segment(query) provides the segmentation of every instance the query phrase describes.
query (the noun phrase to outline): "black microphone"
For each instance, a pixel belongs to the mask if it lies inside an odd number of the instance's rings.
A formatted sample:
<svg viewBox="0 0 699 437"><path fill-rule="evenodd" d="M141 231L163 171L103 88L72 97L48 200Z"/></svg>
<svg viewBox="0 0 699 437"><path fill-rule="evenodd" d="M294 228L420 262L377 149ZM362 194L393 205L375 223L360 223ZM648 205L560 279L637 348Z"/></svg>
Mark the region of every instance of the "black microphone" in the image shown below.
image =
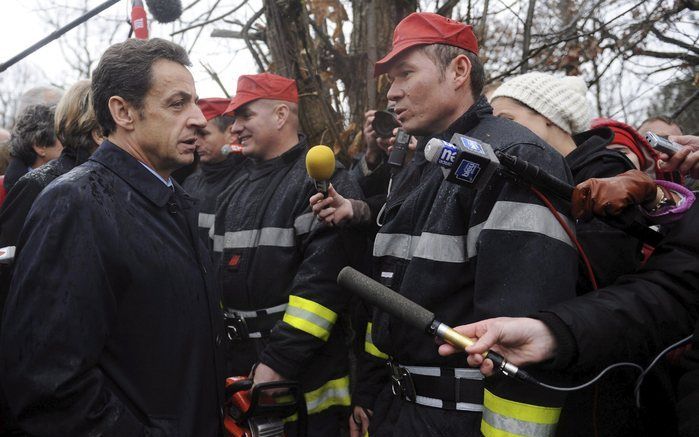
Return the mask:
<svg viewBox="0 0 699 437"><path fill-rule="evenodd" d="M365 301L385 312L420 330L443 339L448 343L456 347L463 349L474 344L473 340L460 334L450 327L437 320L432 312L377 282L351 267L347 266L340 271L337 281L340 286L356 294ZM497 370L510 377L539 384L539 382L495 352L488 351L482 355L493 361Z"/></svg>
<svg viewBox="0 0 699 437"><path fill-rule="evenodd" d="M449 142L435 138L429 140L424 150L426 159L449 170L447 180L454 183L471 188L478 189L486 185L495 172L517 181L521 181L554 195L568 202L572 201L573 186L545 172L537 166L517 157L493 149L489 144L476 139L455 133ZM654 247L660 243L662 235L658 232L637 221L630 213L615 217L596 217L600 220Z"/></svg>
<svg viewBox="0 0 699 437"><path fill-rule="evenodd" d="M175 21L181 17L183 10L182 5L180 0L145 0L146 3L151 14L155 20L161 23L167 23Z"/></svg>

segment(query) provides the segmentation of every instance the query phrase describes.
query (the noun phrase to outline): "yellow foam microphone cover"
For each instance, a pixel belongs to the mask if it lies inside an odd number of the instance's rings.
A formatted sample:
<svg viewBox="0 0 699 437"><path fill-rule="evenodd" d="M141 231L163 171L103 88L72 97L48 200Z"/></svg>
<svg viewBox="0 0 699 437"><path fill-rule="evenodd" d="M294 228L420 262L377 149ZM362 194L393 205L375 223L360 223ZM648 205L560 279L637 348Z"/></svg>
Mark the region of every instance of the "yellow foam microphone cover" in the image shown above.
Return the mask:
<svg viewBox="0 0 699 437"><path fill-rule="evenodd" d="M307 152L306 159L306 166L309 176L316 181L326 181L331 178L335 170L335 156L333 151L330 147L323 145L318 145L313 147Z"/></svg>

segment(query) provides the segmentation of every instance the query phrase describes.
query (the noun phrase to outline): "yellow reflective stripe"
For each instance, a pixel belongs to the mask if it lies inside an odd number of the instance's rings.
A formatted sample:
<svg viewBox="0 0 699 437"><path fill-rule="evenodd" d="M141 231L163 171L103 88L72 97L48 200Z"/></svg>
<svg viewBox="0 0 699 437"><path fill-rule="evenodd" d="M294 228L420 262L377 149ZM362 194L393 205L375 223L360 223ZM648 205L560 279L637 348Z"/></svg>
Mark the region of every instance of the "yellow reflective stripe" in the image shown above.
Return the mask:
<svg viewBox="0 0 699 437"><path fill-rule="evenodd" d="M553 436L560 416L561 408L540 406L522 403L502 398L485 389L483 407L484 405L483 418L481 424L481 431L485 437L507 437L511 436L544 437Z"/></svg>
<svg viewBox="0 0 699 437"><path fill-rule="evenodd" d="M522 420L544 424L557 424L561 413L561 408L557 407L546 407L535 405L521 403L499 397L486 389L484 395L484 407L497 414Z"/></svg>
<svg viewBox="0 0 699 437"><path fill-rule="evenodd" d="M368 322L366 330L364 348L367 353L381 359L388 359L388 355L382 352L374 345L371 333L372 333L372 326L373 326L371 322Z"/></svg>
<svg viewBox="0 0 699 437"><path fill-rule="evenodd" d="M307 406L307 414L315 414L333 406L350 406L351 402L349 387L349 376L345 376L328 382L319 388L304 394ZM297 413L284 419L284 422L292 422L298 420Z"/></svg>
<svg viewBox="0 0 699 437"><path fill-rule="evenodd" d="M328 382L319 388L305 394L308 414L312 414L320 412L332 406L338 405L341 406L349 406L351 402L349 387L349 376L328 381Z"/></svg>
<svg viewBox="0 0 699 437"><path fill-rule="evenodd" d="M282 321L294 327L325 341L329 338L331 330L337 318L337 314L324 306L310 300L294 295L289 296L289 303Z"/></svg>

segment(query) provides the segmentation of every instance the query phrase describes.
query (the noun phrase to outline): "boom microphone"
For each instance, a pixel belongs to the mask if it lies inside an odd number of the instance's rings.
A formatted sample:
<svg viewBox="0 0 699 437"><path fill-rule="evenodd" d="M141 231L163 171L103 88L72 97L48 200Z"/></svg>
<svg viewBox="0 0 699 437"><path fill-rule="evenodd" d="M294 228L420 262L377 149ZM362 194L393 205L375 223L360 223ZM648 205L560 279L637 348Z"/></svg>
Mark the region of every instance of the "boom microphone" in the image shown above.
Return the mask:
<svg viewBox="0 0 699 437"><path fill-rule="evenodd" d="M134 35L137 39L144 40L148 39L147 15L145 9L144 9L142 0L133 0L132 4L131 19L131 24Z"/></svg>
<svg viewBox="0 0 699 437"><path fill-rule="evenodd" d="M149 10L155 20L161 23L167 23L175 21L183 14L182 5L180 0L145 0Z"/></svg>
<svg viewBox="0 0 699 437"><path fill-rule="evenodd" d="M318 145L313 147L307 152L306 159L306 166L308 174L314 181L317 191L323 193L323 197L327 197L328 183L335 170L335 157L334 153L330 147L323 145Z"/></svg>
<svg viewBox="0 0 699 437"><path fill-rule="evenodd" d="M337 279L339 286L356 294L370 304L412 326L431 335L439 337L456 347L463 349L474 344L473 340L460 334L450 327L436 320L434 314L423 307L375 281L351 267L347 266L340 271ZM495 352L488 351L482 355L493 361L497 370L510 377L539 384L540 383Z"/></svg>

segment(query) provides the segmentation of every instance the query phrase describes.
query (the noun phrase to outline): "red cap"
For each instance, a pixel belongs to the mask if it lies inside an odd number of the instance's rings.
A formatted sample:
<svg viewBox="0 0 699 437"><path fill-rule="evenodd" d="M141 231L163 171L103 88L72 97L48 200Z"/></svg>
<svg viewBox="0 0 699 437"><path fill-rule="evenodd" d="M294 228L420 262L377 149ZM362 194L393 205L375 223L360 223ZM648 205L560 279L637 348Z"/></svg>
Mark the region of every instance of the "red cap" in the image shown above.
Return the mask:
<svg viewBox="0 0 699 437"><path fill-rule="evenodd" d="M217 117L223 115L227 108L230 103L230 99L224 98L207 98L203 99L199 99L197 103L207 121Z"/></svg>
<svg viewBox="0 0 699 437"><path fill-rule="evenodd" d="M414 46L434 44L442 44L454 46L467 50L478 55L478 43L471 26L450 19L434 13L422 12L409 14L395 27L392 50L383 58L375 64L374 76L386 73L389 68L389 63L399 54L405 50Z"/></svg>
<svg viewBox="0 0 699 437"><path fill-rule="evenodd" d="M642 171L654 166L658 156L656 151L650 145L645 138L638 133L637 130L625 123L616 120L604 118L596 118L592 120L592 128L607 126L614 132L613 144L620 144L628 147L638 158Z"/></svg>
<svg viewBox="0 0 699 437"><path fill-rule="evenodd" d="M241 75L238 80L236 94L231 101L225 113L229 113L250 102L259 99L266 99L281 100L298 103L298 92L295 80L269 73L262 73L254 75Z"/></svg>

